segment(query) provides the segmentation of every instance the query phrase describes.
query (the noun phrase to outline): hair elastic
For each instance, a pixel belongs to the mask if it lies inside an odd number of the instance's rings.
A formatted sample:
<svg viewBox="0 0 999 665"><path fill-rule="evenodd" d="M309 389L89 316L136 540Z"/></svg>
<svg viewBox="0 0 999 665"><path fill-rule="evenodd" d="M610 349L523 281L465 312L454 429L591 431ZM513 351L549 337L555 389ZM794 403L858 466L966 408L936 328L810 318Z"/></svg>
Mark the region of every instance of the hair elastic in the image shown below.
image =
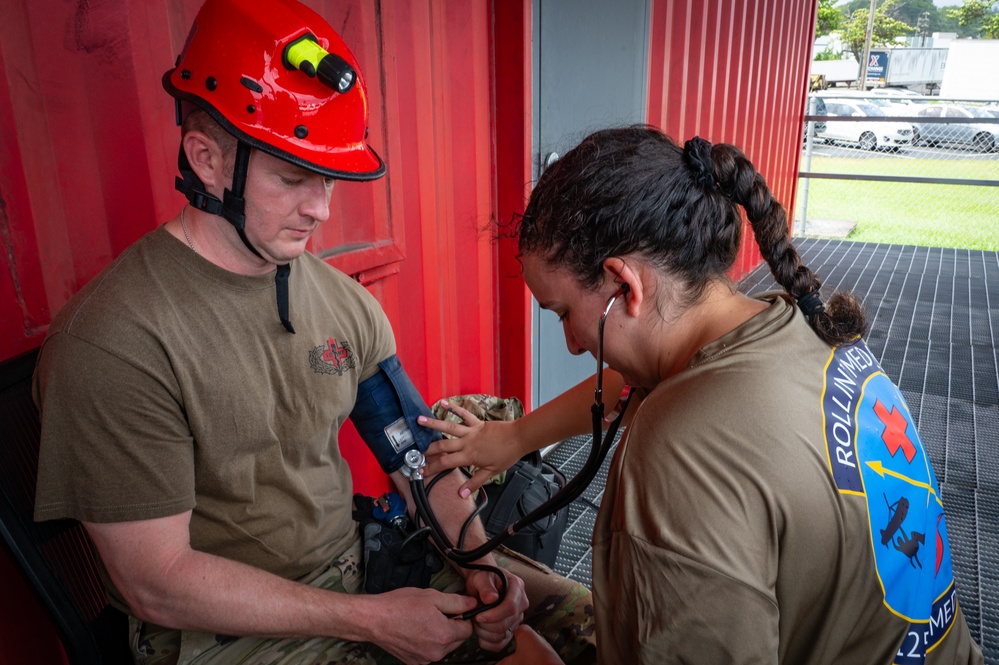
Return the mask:
<svg viewBox="0 0 999 665"><path fill-rule="evenodd" d="M813 316L824 312L824 307L818 290L811 290L796 299L797 305L806 316Z"/></svg>

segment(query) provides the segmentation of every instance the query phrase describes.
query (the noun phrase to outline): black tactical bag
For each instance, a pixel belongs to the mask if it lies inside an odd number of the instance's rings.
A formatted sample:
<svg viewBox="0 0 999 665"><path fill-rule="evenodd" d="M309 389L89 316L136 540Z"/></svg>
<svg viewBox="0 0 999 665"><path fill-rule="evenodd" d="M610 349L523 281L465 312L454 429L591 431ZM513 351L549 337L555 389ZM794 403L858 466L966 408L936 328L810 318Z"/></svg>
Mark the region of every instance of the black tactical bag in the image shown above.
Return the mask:
<svg viewBox="0 0 999 665"><path fill-rule="evenodd" d="M519 520L556 494L567 483L564 475L553 466L543 461L540 452L533 452L523 458L507 471L504 482L500 483L491 482L481 487L488 498L488 504L479 515L487 533L491 537L506 529L509 525ZM554 568L560 543L566 527L568 516L567 505L553 515L547 516L525 527L504 542L504 546Z"/></svg>
<svg viewBox="0 0 999 665"><path fill-rule="evenodd" d="M363 540L364 557L365 589L367 593L374 594L405 587L428 588L432 575L443 568L443 560L428 538L428 533L413 534L416 530L409 519L405 516L394 524L384 523L373 516L376 499L356 493L353 498L354 503L353 518L359 522Z"/></svg>

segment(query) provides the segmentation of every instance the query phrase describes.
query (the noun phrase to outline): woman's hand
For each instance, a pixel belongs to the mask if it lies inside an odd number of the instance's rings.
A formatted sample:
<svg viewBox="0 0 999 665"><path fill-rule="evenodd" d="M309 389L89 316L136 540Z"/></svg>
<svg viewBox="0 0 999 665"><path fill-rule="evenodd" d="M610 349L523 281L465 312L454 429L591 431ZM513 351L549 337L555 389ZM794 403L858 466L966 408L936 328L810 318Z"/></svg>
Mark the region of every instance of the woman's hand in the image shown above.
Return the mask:
<svg viewBox="0 0 999 665"><path fill-rule="evenodd" d="M461 424L421 416L418 420L419 424L455 438L440 440L432 443L426 454L427 461L425 475L432 476L444 470L465 466L476 466L475 474L463 483L459 489L460 496L466 497L486 483L491 477L512 467L527 451L522 451L519 445L517 421L481 421L463 407L442 400L441 405L463 420Z"/></svg>

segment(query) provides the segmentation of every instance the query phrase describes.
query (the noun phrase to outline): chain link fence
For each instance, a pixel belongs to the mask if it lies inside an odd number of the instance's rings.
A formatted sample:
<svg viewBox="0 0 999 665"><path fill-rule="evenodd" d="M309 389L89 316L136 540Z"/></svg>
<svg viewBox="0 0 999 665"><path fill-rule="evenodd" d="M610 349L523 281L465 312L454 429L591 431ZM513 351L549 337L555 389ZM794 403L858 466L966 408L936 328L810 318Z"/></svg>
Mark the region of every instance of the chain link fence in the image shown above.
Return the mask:
<svg viewBox="0 0 999 665"><path fill-rule="evenodd" d="M999 102L919 96L891 96L887 89L866 92L832 89L810 95L803 140L794 229L796 236L845 238L856 241L999 251Z"/></svg>

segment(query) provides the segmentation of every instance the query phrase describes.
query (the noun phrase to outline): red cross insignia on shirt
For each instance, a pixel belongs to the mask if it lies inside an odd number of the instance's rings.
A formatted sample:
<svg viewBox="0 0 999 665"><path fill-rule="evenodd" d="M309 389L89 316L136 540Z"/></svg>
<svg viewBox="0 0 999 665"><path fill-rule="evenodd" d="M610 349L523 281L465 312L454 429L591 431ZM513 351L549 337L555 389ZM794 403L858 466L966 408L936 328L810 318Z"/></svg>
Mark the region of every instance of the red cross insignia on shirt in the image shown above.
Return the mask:
<svg viewBox="0 0 999 665"><path fill-rule="evenodd" d="M914 445L905 433L909 424L902 413L893 405L890 413L883 403L877 399L874 408L875 413L886 427L882 438L891 456L895 456L896 452L901 448L908 462L911 463L916 454L916 449Z"/></svg>
<svg viewBox="0 0 999 665"><path fill-rule="evenodd" d="M323 354L323 359L336 365L340 366L347 357L350 352L336 340L334 338L330 337L327 342L327 346Z"/></svg>

